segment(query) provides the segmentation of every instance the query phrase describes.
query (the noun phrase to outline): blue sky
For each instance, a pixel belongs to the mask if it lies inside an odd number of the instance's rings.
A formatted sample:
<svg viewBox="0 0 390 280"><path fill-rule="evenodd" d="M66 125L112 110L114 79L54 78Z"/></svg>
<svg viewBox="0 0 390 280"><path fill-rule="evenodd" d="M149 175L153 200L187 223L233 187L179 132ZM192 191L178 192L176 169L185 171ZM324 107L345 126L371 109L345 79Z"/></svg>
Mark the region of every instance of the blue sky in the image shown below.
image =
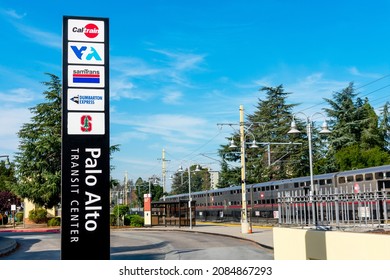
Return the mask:
<svg viewBox="0 0 390 280"><path fill-rule="evenodd" d="M289 101L300 104L295 110L310 114L320 111L325 105L324 100L354 81L360 97L368 97L372 105L378 110L389 100L390 72L389 49L390 1L211 1L160 1L156 0L132 1L0 1L0 154L14 155L18 146L17 130L31 118L28 108L42 102L43 81L47 81L46 71L62 77L62 19L64 15L75 16L108 17L110 21L110 96L111 144L120 144L121 151L115 154L113 177L122 180L126 171L130 179L147 178L155 174L161 175L162 148L166 150L168 177L181 164L185 167L192 163L199 163L218 170L217 149L233 131L228 125L219 130L218 123L239 123L239 105L243 105L247 114L253 113L259 98L264 98L258 90L263 86L277 86L281 84L290 93Z"/></svg>

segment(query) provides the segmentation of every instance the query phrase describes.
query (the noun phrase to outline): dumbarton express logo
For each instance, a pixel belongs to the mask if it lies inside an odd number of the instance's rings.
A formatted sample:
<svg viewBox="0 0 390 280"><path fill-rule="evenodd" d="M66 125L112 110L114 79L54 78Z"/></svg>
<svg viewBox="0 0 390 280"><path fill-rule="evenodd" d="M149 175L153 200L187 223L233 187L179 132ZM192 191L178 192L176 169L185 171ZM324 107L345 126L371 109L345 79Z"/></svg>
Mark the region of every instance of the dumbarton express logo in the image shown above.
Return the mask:
<svg viewBox="0 0 390 280"><path fill-rule="evenodd" d="M88 23L83 27L73 27L72 31L76 33L84 33L85 36L91 39L96 38L99 34L99 30L98 26L92 23Z"/></svg>

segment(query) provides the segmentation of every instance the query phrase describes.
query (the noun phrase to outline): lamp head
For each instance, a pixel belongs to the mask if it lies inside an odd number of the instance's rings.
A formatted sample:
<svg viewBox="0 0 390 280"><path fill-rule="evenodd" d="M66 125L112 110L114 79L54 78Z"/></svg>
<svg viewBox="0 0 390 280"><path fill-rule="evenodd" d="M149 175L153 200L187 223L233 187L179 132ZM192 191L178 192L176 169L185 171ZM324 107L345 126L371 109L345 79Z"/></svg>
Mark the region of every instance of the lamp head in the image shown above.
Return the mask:
<svg viewBox="0 0 390 280"><path fill-rule="evenodd" d="M258 145L256 144L256 140L253 140L251 146L250 144L250 148L258 148Z"/></svg>
<svg viewBox="0 0 390 280"><path fill-rule="evenodd" d="M321 127L322 128L320 132L318 133L323 134L328 134L332 132L328 129L328 127L327 123L328 122L324 121Z"/></svg>
<svg viewBox="0 0 390 280"><path fill-rule="evenodd" d="M237 148L237 146L235 144L233 139L231 139L229 148Z"/></svg>
<svg viewBox="0 0 390 280"><path fill-rule="evenodd" d="M294 134L301 133L297 128L295 120L293 119L291 123L291 125L290 130L286 133L290 134Z"/></svg>
<svg viewBox="0 0 390 280"><path fill-rule="evenodd" d="M7 155L5 156L0 156L2 157L6 157L6 159L4 163L6 168L8 169L10 166L9 156Z"/></svg>

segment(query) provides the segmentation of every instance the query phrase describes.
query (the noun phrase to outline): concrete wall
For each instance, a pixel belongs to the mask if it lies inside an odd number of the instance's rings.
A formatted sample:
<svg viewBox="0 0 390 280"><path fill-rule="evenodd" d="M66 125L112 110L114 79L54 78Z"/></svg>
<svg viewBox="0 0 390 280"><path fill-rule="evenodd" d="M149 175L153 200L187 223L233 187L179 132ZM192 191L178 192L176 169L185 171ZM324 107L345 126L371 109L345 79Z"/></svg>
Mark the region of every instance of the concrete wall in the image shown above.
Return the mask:
<svg viewBox="0 0 390 280"><path fill-rule="evenodd" d="M324 260L390 260L390 235L366 233L357 233L334 231L322 231L303 229L282 228L277 227L273 228L274 260L307 260L311 259Z"/></svg>
<svg viewBox="0 0 390 280"><path fill-rule="evenodd" d="M24 218L28 218L29 212L32 210L37 208L37 206L33 203L27 199L24 199ZM48 217L54 217L56 216L56 212L54 207L50 209L47 209L48 215Z"/></svg>

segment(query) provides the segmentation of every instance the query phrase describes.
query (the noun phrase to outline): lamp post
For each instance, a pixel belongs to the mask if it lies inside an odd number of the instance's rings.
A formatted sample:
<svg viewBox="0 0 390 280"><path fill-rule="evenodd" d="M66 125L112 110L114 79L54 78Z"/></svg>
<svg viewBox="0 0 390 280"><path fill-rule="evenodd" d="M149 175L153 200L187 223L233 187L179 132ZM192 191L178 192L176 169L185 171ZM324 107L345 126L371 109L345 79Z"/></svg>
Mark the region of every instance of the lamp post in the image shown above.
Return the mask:
<svg viewBox="0 0 390 280"><path fill-rule="evenodd" d="M7 155L0 155L0 158L6 158L5 163L5 167L7 170L10 166L9 156ZM4 223L4 216L3 215L1 220L2 222L2 226ZM15 229L15 225L14 223L14 227ZM9 200L10 202L10 199Z"/></svg>
<svg viewBox="0 0 390 280"><path fill-rule="evenodd" d="M287 134L294 134L301 133L297 128L294 117L298 114L304 115L306 119L306 130L308 138L309 154L309 160L310 182L310 192L309 196L312 203L312 214L313 224L316 225L316 206L314 200L315 191L314 184L313 164L312 141L313 118L313 117L317 115L321 115L325 118L323 114L318 112L308 116L302 112L299 112L294 115L291 123L291 127ZM331 133L328 127L326 120L322 123L320 134L327 134Z"/></svg>
<svg viewBox="0 0 390 280"><path fill-rule="evenodd" d="M191 230L192 228L192 203L191 186L191 170L190 172L191 165L189 165L188 170L188 195L189 199L188 203L189 211L189 224ZM180 166L178 172L184 172L182 166ZM199 165L196 165L196 167L195 172L199 171Z"/></svg>

